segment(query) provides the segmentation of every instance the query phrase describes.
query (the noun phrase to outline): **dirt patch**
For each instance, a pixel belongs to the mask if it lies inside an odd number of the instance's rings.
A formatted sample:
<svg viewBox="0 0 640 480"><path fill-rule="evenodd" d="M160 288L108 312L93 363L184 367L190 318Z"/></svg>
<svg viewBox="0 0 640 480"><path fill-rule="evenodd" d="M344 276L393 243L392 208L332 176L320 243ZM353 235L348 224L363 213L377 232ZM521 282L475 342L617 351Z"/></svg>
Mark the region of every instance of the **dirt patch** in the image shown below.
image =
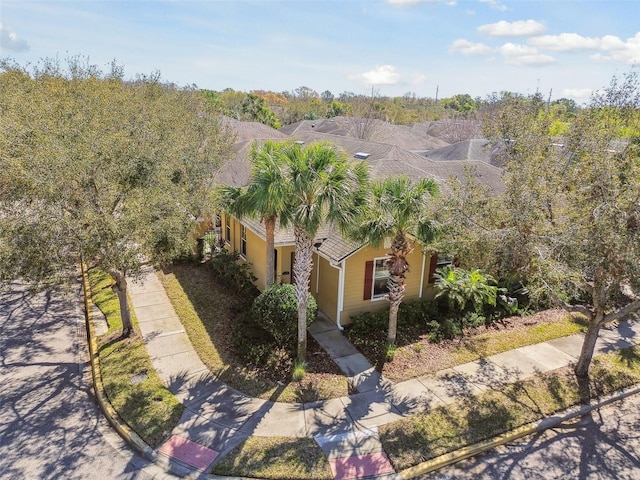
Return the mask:
<svg viewBox="0 0 640 480"><path fill-rule="evenodd" d="M430 342L427 334L415 332L414 341L410 344L403 345L398 348L392 362L377 363L385 377L396 382L434 373L458 364L459 352L461 348L478 338L492 333L505 332L525 332L532 327L545 324L555 323L567 318L567 312L559 309L550 309L526 316L518 316L505 318L487 327L481 327L465 331L465 336L436 343ZM406 331L403 336L406 340L408 336Z"/></svg>

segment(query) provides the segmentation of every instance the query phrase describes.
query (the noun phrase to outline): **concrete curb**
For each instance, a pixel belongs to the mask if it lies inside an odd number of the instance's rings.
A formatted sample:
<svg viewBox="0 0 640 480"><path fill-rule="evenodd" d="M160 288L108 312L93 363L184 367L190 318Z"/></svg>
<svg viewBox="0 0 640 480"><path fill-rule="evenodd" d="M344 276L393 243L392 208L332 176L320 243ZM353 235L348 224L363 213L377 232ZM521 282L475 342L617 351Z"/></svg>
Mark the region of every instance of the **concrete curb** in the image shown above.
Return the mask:
<svg viewBox="0 0 640 480"><path fill-rule="evenodd" d="M113 427L123 440L147 460L165 472L185 478L192 479L223 480L244 480L244 477L230 477L208 474L193 469L185 465L178 468L171 464L170 460L154 451L143 439L124 422L120 418L117 412L111 404L104 390L98 359L99 355L93 322L91 291L86 266L83 262L81 265L83 296L85 311L85 318L90 361L93 384L93 389L97 402L108 422Z"/></svg>
<svg viewBox="0 0 640 480"><path fill-rule="evenodd" d="M86 267L83 263L81 267L83 283L83 293L85 308L85 317L89 349L90 362L95 396L100 407L111 425L124 440L132 446L147 459L153 462L158 461L158 454L148 445L125 423L120 420L118 415L107 398L102 381L100 369L98 363L98 349L93 325L92 302L90 292L90 287Z"/></svg>
<svg viewBox="0 0 640 480"><path fill-rule="evenodd" d="M519 427L509 432L437 457L399 472L403 479L409 479L429 473L490 450L496 447L513 441L528 435L541 432L548 429L556 427L570 420L632 395L640 394L640 386L636 385L619 391L600 399L594 404L573 407L565 411L564 415L550 417Z"/></svg>

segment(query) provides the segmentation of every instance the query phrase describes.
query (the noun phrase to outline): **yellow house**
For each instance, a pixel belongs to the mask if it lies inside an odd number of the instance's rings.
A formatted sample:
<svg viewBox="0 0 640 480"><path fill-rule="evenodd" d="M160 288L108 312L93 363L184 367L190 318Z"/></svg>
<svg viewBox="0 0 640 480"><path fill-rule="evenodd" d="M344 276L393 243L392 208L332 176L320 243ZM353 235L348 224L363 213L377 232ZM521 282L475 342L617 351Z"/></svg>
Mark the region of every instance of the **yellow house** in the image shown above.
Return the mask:
<svg viewBox="0 0 640 480"><path fill-rule="evenodd" d="M383 308L388 305L385 298L388 273L384 266L384 260L389 250L388 245L377 248L367 245L360 245L346 240L331 227L326 226L319 231L314 243L313 268L310 280L310 292L315 298L322 314L337 324L339 328L350 323L350 317L354 314ZM223 215L221 232L228 250L238 252L243 260L251 264L253 274L257 277L256 285L261 291L266 287L266 242L264 224L251 219L239 220L229 215ZM408 260L411 268L406 279L405 299L421 298L431 294L432 279L437 263L437 256L428 253L416 242ZM276 228L275 239L275 271L276 283L293 283L293 265L295 261L295 249L293 233L290 229Z"/></svg>
<svg viewBox="0 0 640 480"><path fill-rule="evenodd" d="M310 292L315 297L320 311L340 328L350 323L350 317L354 314L383 308L389 304L385 298L388 273L384 266L384 260L389 250L389 245L376 248L346 240L333 228L328 225L320 229L314 240L313 265L310 282ZM493 188L500 188L502 170L482 161L457 160L437 161L393 144L372 142L346 136L334 135L315 131L316 123L309 123L308 128L294 128L289 136L274 130L278 134L271 135L262 128L253 142L269 138L280 140L285 136L301 143L317 141L329 141L337 145L358 160L366 160L373 178L403 175L414 179L428 177L443 185L449 177L462 177L467 174L467 167L471 166L476 177ZM253 273L257 278L256 286L263 291L266 285L266 245L264 224L256 220L246 218L238 219L223 213L221 220L220 233L228 250L238 252L244 261L251 264ZM410 269L406 279L405 300L428 297L432 295L433 274L438 265L437 255L426 252L419 243L414 243L412 252L408 258ZM233 121L240 140L235 147L236 157L228 162L218 176L217 181L222 184L244 186L249 182L250 164L248 157L251 135L256 133L255 124ZM293 283L293 264L295 260L295 250L293 230L276 227L275 236L275 283Z"/></svg>

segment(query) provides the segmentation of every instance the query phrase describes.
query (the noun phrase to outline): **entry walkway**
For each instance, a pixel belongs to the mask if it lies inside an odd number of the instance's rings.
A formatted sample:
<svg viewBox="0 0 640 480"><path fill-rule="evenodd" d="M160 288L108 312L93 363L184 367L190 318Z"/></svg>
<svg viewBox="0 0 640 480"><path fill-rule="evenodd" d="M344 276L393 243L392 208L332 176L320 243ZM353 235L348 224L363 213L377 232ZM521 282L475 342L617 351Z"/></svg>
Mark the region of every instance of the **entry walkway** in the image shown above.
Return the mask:
<svg viewBox="0 0 640 480"><path fill-rule="evenodd" d="M130 294L134 309L152 361L162 380L185 406L185 411L170 438L157 450L178 465L205 471L234 447L250 436L313 437L327 455L335 478L343 479L360 478L398 479L377 437L377 427L412 414L455 401L462 394L475 394L540 373L566 366L575 361L582 345L583 335L579 334L512 350L426 376L394 384L383 379L329 321L314 322L308 330L328 352L351 380L358 393L325 401L300 404L290 404L253 398L235 390L216 379L197 356L157 276L150 269L140 283L130 282ZM640 343L640 321L622 322L617 329L603 331L596 347L597 353L604 352Z"/></svg>

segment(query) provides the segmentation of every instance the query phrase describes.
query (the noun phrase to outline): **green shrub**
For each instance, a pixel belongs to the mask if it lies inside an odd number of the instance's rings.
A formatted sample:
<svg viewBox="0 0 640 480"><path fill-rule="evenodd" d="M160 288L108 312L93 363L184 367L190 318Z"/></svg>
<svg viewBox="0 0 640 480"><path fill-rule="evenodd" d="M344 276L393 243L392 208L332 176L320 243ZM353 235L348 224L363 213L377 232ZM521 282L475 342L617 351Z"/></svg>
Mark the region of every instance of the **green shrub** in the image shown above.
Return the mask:
<svg viewBox="0 0 640 480"><path fill-rule="evenodd" d="M255 321L261 325L264 329L272 335L278 345L284 348L291 349L295 348L297 337L298 326L297 322L298 316L298 304L294 285L288 284L273 285L260 294L253 302L252 313ZM317 305L315 300L309 293L307 311L307 318L309 322L314 321L317 311Z"/></svg>
<svg viewBox="0 0 640 480"><path fill-rule="evenodd" d="M440 320L431 320L427 325L430 331L429 334L429 340L433 343L437 343L445 340L454 338L462 333L459 322L454 319L447 317L445 317Z"/></svg>
<svg viewBox="0 0 640 480"><path fill-rule="evenodd" d="M238 290L245 290L250 291L255 289L254 283L257 279L252 272L250 263L243 263L239 262L240 256L238 252L231 253L223 249L214 254L211 259L211 263L214 273L223 284L229 285Z"/></svg>

